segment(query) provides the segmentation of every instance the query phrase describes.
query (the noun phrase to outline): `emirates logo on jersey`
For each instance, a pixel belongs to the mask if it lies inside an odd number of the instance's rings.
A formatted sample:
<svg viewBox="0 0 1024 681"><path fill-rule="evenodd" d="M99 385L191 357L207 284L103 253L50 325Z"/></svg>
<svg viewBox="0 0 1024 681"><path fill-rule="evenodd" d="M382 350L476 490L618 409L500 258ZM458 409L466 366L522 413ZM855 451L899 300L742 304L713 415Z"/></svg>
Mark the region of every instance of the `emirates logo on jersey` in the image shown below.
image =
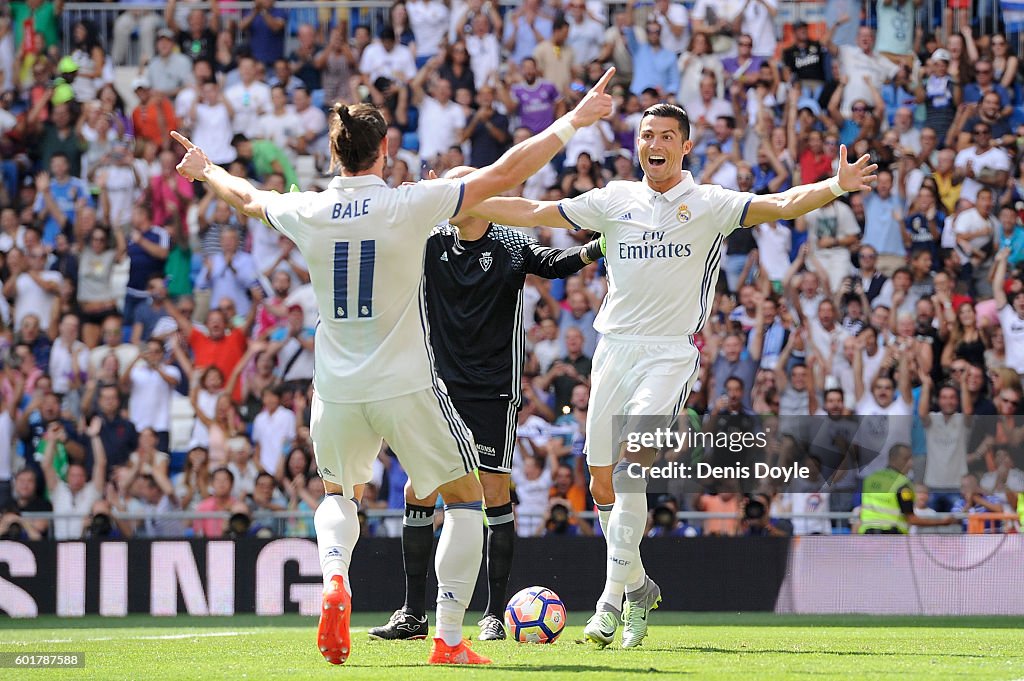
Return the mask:
<svg viewBox="0 0 1024 681"><path fill-rule="evenodd" d="M692 216L691 212L686 204L681 204L677 212L677 218L679 222L684 224L690 220Z"/></svg>
<svg viewBox="0 0 1024 681"><path fill-rule="evenodd" d="M482 268L486 273L490 268L493 262L493 260L490 252L484 252L479 259L479 263Z"/></svg>

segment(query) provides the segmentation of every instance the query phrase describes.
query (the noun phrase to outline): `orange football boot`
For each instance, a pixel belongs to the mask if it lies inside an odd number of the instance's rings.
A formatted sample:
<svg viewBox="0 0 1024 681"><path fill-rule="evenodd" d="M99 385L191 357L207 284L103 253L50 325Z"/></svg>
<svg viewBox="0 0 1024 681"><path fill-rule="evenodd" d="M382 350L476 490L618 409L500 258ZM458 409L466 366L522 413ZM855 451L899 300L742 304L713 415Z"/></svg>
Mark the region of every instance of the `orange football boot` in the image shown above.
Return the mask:
<svg viewBox="0 0 1024 681"><path fill-rule="evenodd" d="M450 664L454 665L471 664L491 664L491 660L476 653L471 649L469 641L464 638L457 646L449 646L440 638L434 638L431 653L427 664Z"/></svg>
<svg viewBox="0 0 1024 681"><path fill-rule="evenodd" d="M327 661L336 665L343 664L348 658L351 646L350 633L351 597L346 589L341 575L334 575L324 590L317 639L318 648Z"/></svg>

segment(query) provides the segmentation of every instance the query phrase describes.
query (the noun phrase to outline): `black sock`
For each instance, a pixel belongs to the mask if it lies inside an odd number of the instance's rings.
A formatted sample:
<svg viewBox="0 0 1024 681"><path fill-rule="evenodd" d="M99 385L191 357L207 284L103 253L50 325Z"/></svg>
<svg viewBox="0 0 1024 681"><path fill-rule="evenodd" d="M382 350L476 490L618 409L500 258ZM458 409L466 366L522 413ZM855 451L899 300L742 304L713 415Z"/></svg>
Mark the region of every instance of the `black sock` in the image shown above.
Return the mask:
<svg viewBox="0 0 1024 681"><path fill-rule="evenodd" d="M488 602L485 614L495 616L500 620L504 620L504 610L506 605L507 589L512 564L515 536L514 517L511 502L504 505L486 509L489 528L487 546Z"/></svg>
<svg viewBox="0 0 1024 681"><path fill-rule="evenodd" d="M433 546L433 520L434 508L407 504L403 521L402 540L403 559L406 584L406 594L404 608L406 612L418 618L425 617L426 584L427 574Z"/></svg>

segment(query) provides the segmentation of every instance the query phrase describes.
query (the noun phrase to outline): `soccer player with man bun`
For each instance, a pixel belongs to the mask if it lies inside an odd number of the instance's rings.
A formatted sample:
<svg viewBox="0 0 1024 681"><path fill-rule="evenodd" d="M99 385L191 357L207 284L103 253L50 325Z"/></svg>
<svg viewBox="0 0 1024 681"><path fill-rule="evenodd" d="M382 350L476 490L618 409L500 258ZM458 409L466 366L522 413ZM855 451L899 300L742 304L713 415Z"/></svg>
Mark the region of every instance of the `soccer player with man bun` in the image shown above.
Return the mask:
<svg viewBox="0 0 1024 681"><path fill-rule="evenodd" d="M504 197L487 200L471 211L478 216L507 225L544 226L600 231L607 240L608 293L595 322L595 329L603 335L593 359L591 407L588 414L586 452L591 474L591 487L607 542L606 586L585 629L586 638L603 646L612 643L620 618L624 624L622 646L628 648L639 645L647 633L647 616L661 601L660 588L645 574L639 550L647 515L646 494L634 492L644 485L628 479L627 469L632 461L647 466L654 462L655 450L625 451L628 426L614 433L613 417L656 416L675 421L699 373L699 354L692 337L703 328L712 306L724 238L737 228L799 217L848 192L868 190L876 169L866 154L851 165L841 145L838 174L829 180L795 187L778 194L756 195L695 183L689 172L683 171L683 158L693 149L688 118L682 107L658 103L643 113L636 144L645 178L641 181L616 181L572 199L551 203ZM616 494L628 481L630 492Z"/></svg>
<svg viewBox="0 0 1024 681"><path fill-rule="evenodd" d="M516 535L510 495L510 480L518 410L522 402L521 383L525 341L523 322L523 288L527 273L549 278L565 278L602 257L600 243L596 240L584 246L561 249L544 247L522 232L462 213L434 231L427 244L424 268L427 314L436 369L447 388L458 411L474 435L488 523L486 554L488 605L480 623L480 640L498 640L507 637L502 623ZM421 499L407 483L402 539L407 601L384 625L370 629L369 637L388 640L425 638L428 628L424 607L427 571L433 540L433 521L436 492ZM445 174L448 179L461 178L474 171L471 167L457 167Z"/></svg>
<svg viewBox="0 0 1024 681"><path fill-rule="evenodd" d="M434 370L423 301L423 256L428 235L437 224L524 181L548 163L578 128L592 124L611 113L612 99L604 90L615 69L610 69L575 109L540 134L513 147L494 164L455 180L435 180L389 189L382 178L387 151L386 122L374 105L333 105L330 128L332 161L342 169L325 191L281 194L260 190L209 161L203 151L177 132L171 135L187 148L177 172L192 180L204 181L217 196L248 216L262 219L294 242L307 262L320 313L315 349L316 362L310 431L326 496L313 517L325 583L317 646L329 663L342 664L350 653L351 589L347 572L360 531L357 504L383 439L395 449L418 497L426 497L438 489L445 499L445 519L435 561L438 578L437 633L429 659L432 664L482 664L490 661L472 651L462 637L462 622L476 582L482 551L482 489L474 473L479 462L472 436Z"/></svg>

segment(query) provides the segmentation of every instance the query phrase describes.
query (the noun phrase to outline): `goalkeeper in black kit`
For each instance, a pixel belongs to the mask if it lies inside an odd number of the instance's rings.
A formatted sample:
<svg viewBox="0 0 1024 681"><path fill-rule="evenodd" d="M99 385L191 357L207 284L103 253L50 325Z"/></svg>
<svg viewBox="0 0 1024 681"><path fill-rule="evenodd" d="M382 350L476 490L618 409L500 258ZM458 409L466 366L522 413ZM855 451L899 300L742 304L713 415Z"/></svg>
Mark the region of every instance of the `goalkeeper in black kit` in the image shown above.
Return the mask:
<svg viewBox="0 0 1024 681"><path fill-rule="evenodd" d="M460 415L473 433L479 457L488 528L486 564L488 580L488 604L480 626L479 640L504 640L503 614L516 534L510 494L510 480L518 410L522 401L521 380L525 349L525 333L523 321L523 287L528 273L551 279L569 277L603 256L601 243L596 240L582 246L565 249L545 248L523 232L460 213L447 224L437 227L428 240L425 255L425 310L434 365ZM384 640L423 639L429 634L425 611L426 577L433 544L433 516L437 494L419 500L407 484L402 540L406 590L405 606L394 613L387 624L370 630L369 637ZM473 169L464 167L451 170L445 177L452 179L468 174Z"/></svg>

